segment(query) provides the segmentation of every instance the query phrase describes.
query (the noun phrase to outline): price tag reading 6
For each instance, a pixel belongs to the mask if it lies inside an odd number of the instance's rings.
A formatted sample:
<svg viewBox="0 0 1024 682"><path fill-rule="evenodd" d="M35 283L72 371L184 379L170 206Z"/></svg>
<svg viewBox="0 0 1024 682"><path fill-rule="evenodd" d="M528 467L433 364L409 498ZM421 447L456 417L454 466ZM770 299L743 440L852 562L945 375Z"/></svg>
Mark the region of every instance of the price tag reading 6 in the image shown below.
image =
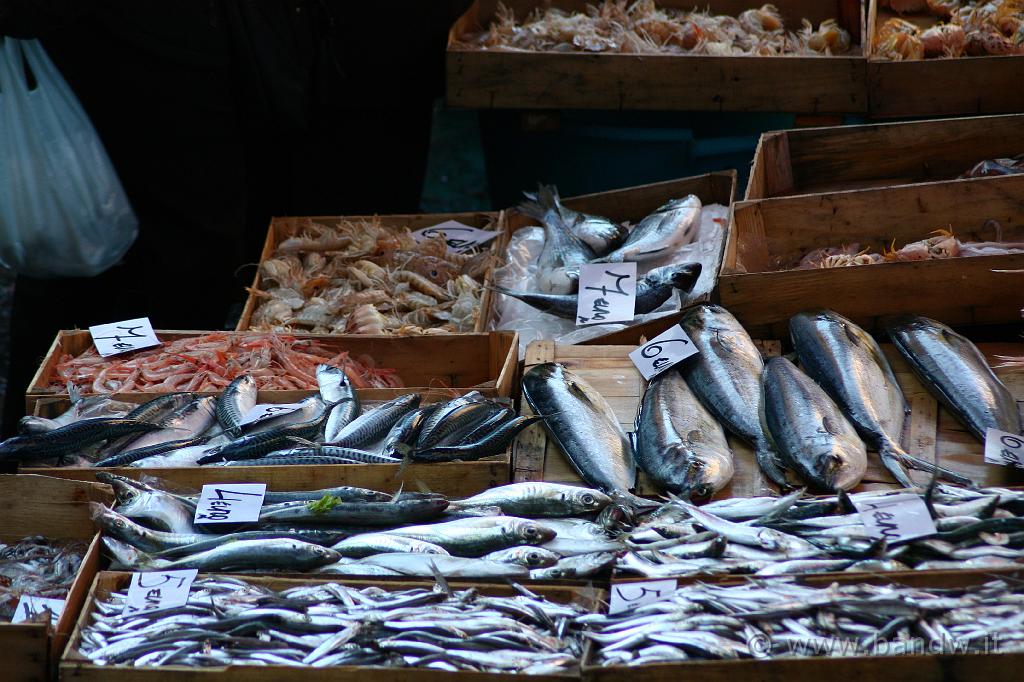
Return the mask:
<svg viewBox="0 0 1024 682"><path fill-rule="evenodd" d="M461 253L471 250L494 239L499 234L494 231L478 229L453 220L449 220L439 224L413 232L412 235L415 241L420 242L433 238L439 235L443 236L449 249L454 252Z"/></svg>
<svg viewBox="0 0 1024 682"><path fill-rule="evenodd" d="M984 461L988 463L1019 468L1024 468L1024 437L992 428L986 431Z"/></svg>
<svg viewBox="0 0 1024 682"><path fill-rule="evenodd" d="M266 484L208 484L203 486L193 522L202 524L209 523L243 523L258 521L266 489Z"/></svg>
<svg viewBox="0 0 1024 682"><path fill-rule="evenodd" d="M634 364L648 382L657 375L678 363L682 360L699 352L681 327L677 324L654 339L629 354Z"/></svg>
<svg viewBox="0 0 1024 682"><path fill-rule="evenodd" d="M612 615L654 602L669 598L677 588L677 581L673 579L627 583L617 583L612 585L609 606L609 614Z"/></svg>

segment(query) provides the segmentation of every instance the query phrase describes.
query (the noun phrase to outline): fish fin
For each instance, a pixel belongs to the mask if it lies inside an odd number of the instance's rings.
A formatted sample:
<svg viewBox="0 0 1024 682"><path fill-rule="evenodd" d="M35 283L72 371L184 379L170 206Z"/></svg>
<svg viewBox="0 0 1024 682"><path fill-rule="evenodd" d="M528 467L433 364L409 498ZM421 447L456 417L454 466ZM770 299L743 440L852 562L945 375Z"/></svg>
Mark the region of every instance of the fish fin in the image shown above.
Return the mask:
<svg viewBox="0 0 1024 682"><path fill-rule="evenodd" d="M404 485L404 481L402 481L394 494L389 502L396 503L399 499L402 493Z"/></svg>
<svg viewBox="0 0 1024 682"><path fill-rule="evenodd" d="M752 525L763 525L777 520L781 518L805 492L805 488L800 488L780 498L773 504L772 509L755 521Z"/></svg>
<svg viewBox="0 0 1024 682"><path fill-rule="evenodd" d="M967 476L940 466L936 463L929 462L913 456L907 453L897 446L893 445L885 449L889 456L898 460L905 467L920 471L937 474L938 478L953 483L969 487L976 487L975 482ZM883 463L885 463L885 456L880 448L879 454L883 456ZM912 481L908 487L915 486Z"/></svg>
<svg viewBox="0 0 1024 682"><path fill-rule="evenodd" d="M762 472L776 485L781 489L786 490L792 487L786 476L785 469L778 457L773 447L766 441L755 448L755 458Z"/></svg>
<svg viewBox="0 0 1024 682"><path fill-rule="evenodd" d="M837 424L836 424L826 416L822 416L822 426L826 432L834 436L842 436L842 431Z"/></svg>
<svg viewBox="0 0 1024 682"><path fill-rule="evenodd" d="M449 597L453 596L453 591L444 576L435 564L434 560L431 560L427 563L436 582L434 590L442 593Z"/></svg>

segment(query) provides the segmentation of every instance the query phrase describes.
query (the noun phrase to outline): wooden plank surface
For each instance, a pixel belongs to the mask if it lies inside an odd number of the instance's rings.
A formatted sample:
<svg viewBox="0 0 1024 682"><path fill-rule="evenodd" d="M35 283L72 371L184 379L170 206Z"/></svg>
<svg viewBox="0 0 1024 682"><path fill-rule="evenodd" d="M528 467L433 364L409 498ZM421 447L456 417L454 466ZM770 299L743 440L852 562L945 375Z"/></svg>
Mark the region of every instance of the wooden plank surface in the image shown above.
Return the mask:
<svg viewBox="0 0 1024 682"><path fill-rule="evenodd" d="M1024 483L1024 472L983 463L983 445L973 438L950 412L940 407L918 380L892 345L881 344L912 410L903 435L903 442L911 454L930 460L937 455L943 465L968 476L981 486L1018 485ZM632 431L637 406L644 390L644 381L627 356L634 346L559 346L532 353L535 344L530 344L524 371L541 361L559 361L589 383L608 401L625 431ZM540 480L582 484L582 480L553 440L549 439L542 425L535 425L523 433L513 449L513 481ZM735 473L732 481L715 498L752 496L774 492L774 487L762 476L751 447L731 435L729 441L734 453ZM869 451L868 468L860 489L895 488L895 481L881 465L876 453ZM979 347L994 364L994 355L1024 356L1024 342L980 343ZM1024 410L1024 372L997 371ZM782 351L779 341L757 341L765 356L777 355ZM652 496L659 493L641 474L637 491ZM927 483L929 476L912 471L913 480ZM530 408L524 399L522 409L526 414Z"/></svg>

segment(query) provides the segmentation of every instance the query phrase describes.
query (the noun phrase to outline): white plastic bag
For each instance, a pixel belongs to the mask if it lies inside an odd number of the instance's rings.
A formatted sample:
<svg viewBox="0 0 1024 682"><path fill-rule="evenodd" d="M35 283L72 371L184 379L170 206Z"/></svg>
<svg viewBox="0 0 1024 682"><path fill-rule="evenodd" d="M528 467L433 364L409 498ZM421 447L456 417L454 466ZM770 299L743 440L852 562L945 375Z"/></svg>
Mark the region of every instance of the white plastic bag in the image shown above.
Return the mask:
<svg viewBox="0 0 1024 682"><path fill-rule="evenodd" d="M69 277L97 275L120 260L137 237L137 221L124 190L96 132L77 99L37 40L25 41L0 37L0 268L34 277Z"/></svg>

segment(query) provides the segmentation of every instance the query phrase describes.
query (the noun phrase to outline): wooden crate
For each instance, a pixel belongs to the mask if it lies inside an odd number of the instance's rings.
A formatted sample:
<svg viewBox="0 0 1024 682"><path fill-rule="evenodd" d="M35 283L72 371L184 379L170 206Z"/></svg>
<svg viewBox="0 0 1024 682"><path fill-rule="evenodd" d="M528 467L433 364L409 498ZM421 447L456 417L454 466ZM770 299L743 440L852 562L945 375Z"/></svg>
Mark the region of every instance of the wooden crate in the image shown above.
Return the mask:
<svg viewBox="0 0 1024 682"><path fill-rule="evenodd" d="M693 55L653 55L482 50L457 46L461 35L488 26L495 15L498 0L477 0L450 30L447 56L447 100L450 105L473 108L694 110L705 111L789 111L806 113L865 112L868 106L864 54L860 46L864 13L858 0L780 0L776 2L790 31L799 28L802 17L817 23L832 17L852 33L854 48L842 56L720 57ZM567 10L584 10L587 0L556 0L547 4L534 0L504 0L520 20L536 7L548 4ZM707 0L698 6L716 13L735 15L761 4L752 0ZM659 0L659 6L691 9L698 4L691 0Z"/></svg>
<svg viewBox="0 0 1024 682"><path fill-rule="evenodd" d="M405 227L413 231L436 225L449 220L454 220L473 227L500 230L502 216L500 212L462 212L456 213L422 214L402 214L375 216L325 216L303 217L274 217L271 221L260 259L261 264L272 257L281 241L295 235L306 221L311 220L316 223L332 226L342 220L351 221L379 221L382 225L398 228ZM250 327L250 321L260 301L260 297L255 292L263 290L261 274L257 268L242 314L236 327L237 331L247 331ZM481 312L488 309L491 291L486 288L481 298ZM474 331L479 332L485 329L485 316L480 312ZM484 283L489 285L489 272Z"/></svg>
<svg viewBox="0 0 1024 682"><path fill-rule="evenodd" d="M617 682L626 675L635 682L673 682L683 679L697 679L710 682L734 682L747 679L772 681L825 679L835 676L853 680L911 680L918 682L1014 681L1020 678L1018 665L1024 664L1024 653L905 655L865 657L814 657L666 663L632 667L595 665L596 651L592 648L585 660L582 678L585 682ZM823 587L836 583L900 584L913 587L952 588L983 584L1000 578L1017 584L1024 575L1024 569L1000 569L981 571L935 571L905 572L877 575L851 574L824 574L794 577L801 584ZM679 578L680 585L699 581L721 584L742 584L750 582L751 576L730 576L726 577Z"/></svg>
<svg viewBox="0 0 1024 682"><path fill-rule="evenodd" d="M926 238L936 229L952 229L959 239L969 242L988 219L997 220L1004 228L1004 240L1024 240L1024 176L1007 176L740 202L734 205L731 235L718 285L718 297L756 338L782 338L788 335L788 319L795 313L814 307L830 307L872 330L881 316L912 311L956 325L1019 322L1021 305L1020 286L1013 276L996 271L1024 269L1024 254L959 258L811 270L778 270L779 264L794 263L812 249L857 243L878 253L895 242L899 246Z"/></svg>
<svg viewBox="0 0 1024 682"><path fill-rule="evenodd" d="M437 389L444 387L456 389L477 388L489 396L508 397L514 395L518 355L518 340L515 331L437 335L410 337L364 335L294 335L304 339L314 339L330 349L348 351L353 358L367 353L381 366L395 369L408 388L399 389L360 389L359 394L366 400L384 399L415 390ZM50 388L57 364L63 354L79 355L92 346L91 336L87 330L59 331L26 394L26 413L53 417L70 406L64 390L58 396ZM259 393L260 402L289 403L315 393L308 390L266 390ZM169 341L211 333L199 331L157 331L159 339ZM118 399L130 402L146 402L159 394L144 392L118 393ZM90 387L82 386L83 393L91 393ZM240 335L252 334L256 332L236 332ZM215 396L218 392L204 392Z"/></svg>
<svg viewBox="0 0 1024 682"><path fill-rule="evenodd" d="M1024 115L1006 115L868 125L804 128L764 133L761 137L755 155L744 200L819 193L956 179L982 160L1014 156L1022 152L1019 141L1024 135Z"/></svg>
<svg viewBox="0 0 1024 682"><path fill-rule="evenodd" d="M105 598L113 591L126 589L131 573L103 572L98 574L89 591L88 601L81 614L60 664L61 679L81 682L212 681L230 677L251 680L306 680L313 682L395 682L403 680L418 682L441 682L454 679L482 682L486 680L506 679L506 675L494 673L461 672L457 673L419 668L395 668L344 666L320 668L295 668L275 665L196 668L181 666L167 666L155 668L94 665L78 651L82 630L88 625L97 600ZM530 590L557 603L577 603L595 612L607 595L603 590L587 587L530 585ZM245 576L245 581L275 589L331 582L357 587L380 586L380 581L332 578L328 576L297 579ZM448 583L454 589L472 589L489 596L512 596L517 594L512 586L452 580ZM420 587L429 589L435 583L423 580L389 581L386 588L398 590ZM530 680L558 682L579 679L579 671L561 674L531 675Z"/></svg>
<svg viewBox="0 0 1024 682"><path fill-rule="evenodd" d="M912 411L902 439L909 453L931 462L937 454L941 463L972 478L978 485L997 486L1024 482L1024 473L1012 468L986 464L983 459L984 449L951 413L941 407L916 378L905 361L892 344L881 344ZM523 374L543 362L559 362L583 378L608 400L623 428L631 432L645 382L627 355L636 346L579 346L559 345L549 342L535 342L528 347ZM558 446L540 424L523 431L513 447L513 482L539 480L582 484L581 480ZM776 488L761 474L751 448L739 439L729 435L729 442L734 454L735 472L731 483L716 495L716 499L755 496L772 492ZM867 472L858 490L895 488L895 482L874 452L869 452ZM979 347L994 365L994 355L1024 355L1024 342L978 343ZM1024 373L996 370L1017 399L1019 409L1024 409ZM778 341L754 341L766 356L779 354L781 345ZM649 495L661 492L641 475L638 492ZM913 479L923 483L930 479L926 474L912 472ZM525 414L533 414L525 398L520 409Z"/></svg>
<svg viewBox="0 0 1024 682"><path fill-rule="evenodd" d="M1024 56L991 56L903 61L884 60L875 56L878 47L877 30L894 14L886 8L879 8L877 0L868 0L867 33L868 58L867 67L868 108L871 116L879 118L1007 113L1024 111L1024 91L1017 87L1024 64ZM941 22L938 18L928 13L902 16L920 27L927 27Z"/></svg>
<svg viewBox="0 0 1024 682"><path fill-rule="evenodd" d="M0 649L5 652L4 672L0 677L7 682L39 682L56 678L56 665L85 601L87 592L99 568L100 557L99 537L94 530L88 506L89 501L110 502L112 496L108 487L89 483L68 481L40 476L0 475L0 542L15 542L34 535L41 535L54 540L80 540L89 544L79 572L67 595L65 608L55 627L37 623L0 623Z"/></svg>
<svg viewBox="0 0 1024 682"><path fill-rule="evenodd" d="M669 200L684 197L691 194L696 195L703 204L720 204L727 207L732 205L736 190L736 171L729 170L603 192L565 198L561 201L566 207L582 212L603 216L615 221L635 224ZM679 317L670 315L587 340L585 344L617 344L641 335L652 338L677 322ZM503 235L500 239L499 252L504 258L511 235L521 228L537 224L535 220L513 208L504 211ZM496 297L489 300L488 328L493 328L498 318Z"/></svg>

